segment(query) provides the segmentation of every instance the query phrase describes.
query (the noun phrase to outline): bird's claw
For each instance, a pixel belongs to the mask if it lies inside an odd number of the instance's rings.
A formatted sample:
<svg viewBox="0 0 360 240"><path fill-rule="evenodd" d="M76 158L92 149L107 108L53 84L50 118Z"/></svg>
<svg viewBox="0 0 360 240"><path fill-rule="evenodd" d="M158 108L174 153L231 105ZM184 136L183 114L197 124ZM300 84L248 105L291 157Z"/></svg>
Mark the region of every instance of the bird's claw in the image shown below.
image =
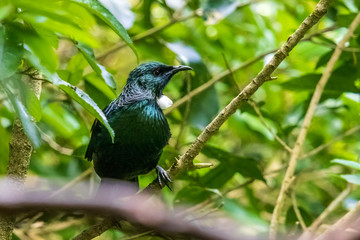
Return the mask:
<svg viewBox="0 0 360 240"><path fill-rule="evenodd" d="M157 176L158 181L162 189L165 185L171 190L172 190L170 186L169 187L169 183L172 183L172 181L169 177L166 172L162 167L158 166L156 166L156 170Z"/></svg>

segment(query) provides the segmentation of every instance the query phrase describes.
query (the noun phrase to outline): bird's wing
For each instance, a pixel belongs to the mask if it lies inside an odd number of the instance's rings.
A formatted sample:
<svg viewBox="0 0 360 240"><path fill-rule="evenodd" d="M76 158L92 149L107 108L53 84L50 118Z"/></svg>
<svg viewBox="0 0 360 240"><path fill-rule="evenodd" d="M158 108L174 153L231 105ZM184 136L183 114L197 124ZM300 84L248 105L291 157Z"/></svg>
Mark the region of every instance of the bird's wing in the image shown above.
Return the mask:
<svg viewBox="0 0 360 240"><path fill-rule="evenodd" d="M95 119L90 131L92 132L91 136L85 155L85 159L89 159L87 160L91 162L94 149L94 145L96 140L96 137L95 137L100 130L101 125L102 125L100 121L97 119ZM108 117L110 112L113 110L114 110L119 107L118 105L117 98L116 100L112 101L108 106L103 109L103 111L106 117Z"/></svg>

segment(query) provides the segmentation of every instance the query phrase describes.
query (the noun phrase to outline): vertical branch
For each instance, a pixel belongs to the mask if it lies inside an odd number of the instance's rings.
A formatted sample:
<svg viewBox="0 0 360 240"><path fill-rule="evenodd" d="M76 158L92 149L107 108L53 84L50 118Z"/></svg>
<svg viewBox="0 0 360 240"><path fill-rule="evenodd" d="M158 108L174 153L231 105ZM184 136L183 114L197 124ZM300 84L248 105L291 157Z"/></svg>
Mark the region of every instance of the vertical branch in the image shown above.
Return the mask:
<svg viewBox="0 0 360 240"><path fill-rule="evenodd" d="M15 119L13 126L11 139L9 145L9 162L7 170L7 177L17 183L17 190L21 191L26 178L30 162L32 152L33 148L29 140L19 119ZM16 215L0 215L0 240L8 240L12 239L12 233L16 219ZM22 80L28 82L31 89L35 94L38 99L40 98L41 89L42 85L42 81L38 80L31 80L29 76L24 74L22 77Z"/></svg>
<svg viewBox="0 0 360 240"><path fill-rule="evenodd" d="M271 221L269 237L270 237L270 240L275 240L278 228L280 216L281 216L285 199L286 193L288 191L290 184L290 179L293 178L296 165L298 159L310 125L313 116L317 105L320 99L323 92L325 86L332 72L336 62L341 54L343 47L344 49L345 44L353 34L354 31L357 27L360 22L360 12L355 18L349 27L347 32L336 48L325 69L319 81L316 86L314 93L307 111L298 136L295 145L291 154L289 165L286 172L277 201L276 203Z"/></svg>

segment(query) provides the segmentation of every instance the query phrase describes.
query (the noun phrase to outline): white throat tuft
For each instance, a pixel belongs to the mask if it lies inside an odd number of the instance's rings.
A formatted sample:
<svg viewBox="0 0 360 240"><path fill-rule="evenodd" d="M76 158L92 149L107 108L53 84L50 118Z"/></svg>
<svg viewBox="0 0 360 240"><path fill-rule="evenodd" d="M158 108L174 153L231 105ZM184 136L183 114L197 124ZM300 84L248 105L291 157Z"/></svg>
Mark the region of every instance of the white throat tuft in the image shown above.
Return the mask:
<svg viewBox="0 0 360 240"><path fill-rule="evenodd" d="M170 107L173 103L171 99L164 95L161 95L160 98L158 98L156 99L157 103L161 109L166 109Z"/></svg>

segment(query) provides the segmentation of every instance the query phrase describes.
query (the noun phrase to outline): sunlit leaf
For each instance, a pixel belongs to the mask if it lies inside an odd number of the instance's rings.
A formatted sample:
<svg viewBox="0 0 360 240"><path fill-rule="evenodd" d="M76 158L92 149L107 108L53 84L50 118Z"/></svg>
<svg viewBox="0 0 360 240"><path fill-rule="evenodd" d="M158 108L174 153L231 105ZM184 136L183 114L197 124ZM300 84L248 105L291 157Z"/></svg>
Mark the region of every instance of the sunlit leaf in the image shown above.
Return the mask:
<svg viewBox="0 0 360 240"><path fill-rule="evenodd" d="M69 38L80 41L92 47L98 47L99 45L95 38L86 31L85 31L78 26L73 25L64 23L65 22L55 21L54 19L47 17L24 12L24 13L19 14L19 17L32 25L37 26L50 31L53 31Z"/></svg>
<svg viewBox="0 0 360 240"><path fill-rule="evenodd" d="M347 181L347 182L355 184L360 185L360 174L344 174L346 175L341 175L341 177Z"/></svg>
<svg viewBox="0 0 360 240"><path fill-rule="evenodd" d="M47 71L53 72L55 71L58 65L58 60L52 47L49 42L40 37L37 33L29 29L24 28L21 24L17 24L12 27L17 28L16 30L19 38L22 38L24 41L24 48L28 50L32 50L30 51L39 58L41 64L49 70Z"/></svg>
<svg viewBox="0 0 360 240"><path fill-rule="evenodd" d="M109 10L116 19L127 29L128 29L132 27L135 19L135 14L131 11L129 2L127 1L107 0L99 0L100 3Z"/></svg>
<svg viewBox="0 0 360 240"><path fill-rule="evenodd" d="M360 163L355 162L350 160L339 159L335 159L330 162L335 163L336 163L352 168L360 171Z"/></svg>
<svg viewBox="0 0 360 240"><path fill-rule="evenodd" d="M15 9L13 8L15 7L10 4L8 4L4 3L7 5L0 5L0 21L1 21L6 18L13 13Z"/></svg>
<svg viewBox="0 0 360 240"><path fill-rule="evenodd" d="M9 77L15 73L21 61L23 53L23 45L21 39L15 36L13 31L9 31L9 29L4 26L0 26L0 80L4 79Z"/></svg>
<svg viewBox="0 0 360 240"><path fill-rule="evenodd" d="M106 106L113 100L116 98L116 94L114 92L105 82L101 80L96 73L92 72L84 76L85 86L86 91L92 99L93 99L97 102L100 107L100 108L104 108Z"/></svg>
<svg viewBox="0 0 360 240"><path fill-rule="evenodd" d="M32 91L28 85L21 80L20 75L18 77L11 79L11 82L14 87L14 89L17 89L19 93L19 98L23 104L26 108L29 114L33 117L36 122L40 121L42 114L42 112L40 102L33 91Z"/></svg>
<svg viewBox="0 0 360 240"><path fill-rule="evenodd" d="M114 89L116 88L116 85L114 80L111 74L106 70L104 66L101 65L96 61L94 53L92 49L84 44L80 43L77 44L77 45L79 49L84 56L85 58L93 69L97 74L97 75L105 81L107 85Z"/></svg>
<svg viewBox="0 0 360 240"><path fill-rule="evenodd" d="M39 147L41 143L41 140L40 135L25 106L24 105L17 96L15 96L13 92L6 86L4 86L4 89L12 104L21 122L25 132L35 148Z"/></svg>
<svg viewBox="0 0 360 240"><path fill-rule="evenodd" d="M107 129L113 141L114 138L114 132L109 123L106 117L102 111L94 101L84 92L80 89L74 86L69 83L64 81L55 73L50 72L41 65L39 59L35 57L31 52L25 52L25 56L31 64L41 71L48 80L68 94L76 101L101 122Z"/></svg>
<svg viewBox="0 0 360 240"><path fill-rule="evenodd" d="M224 18L229 15L236 10L237 6L239 3L235 0L225 0L221 1L213 0L204 0L206 1L202 1L202 6L204 13L203 15L205 20L207 24L215 24L217 23Z"/></svg>
<svg viewBox="0 0 360 240"><path fill-rule="evenodd" d="M61 80L57 80L57 84L56 85L61 89L68 94L76 101L101 122L107 129L110 134L112 141L114 140L114 136L115 134L108 121L106 117L102 111L94 101L84 92L80 89L66 82Z"/></svg>
<svg viewBox="0 0 360 240"><path fill-rule="evenodd" d="M103 5L97 0L74 0L76 1L83 4L88 7L89 11L91 11L105 23L119 36L123 39L126 44L131 48L137 57L138 57L135 47L133 44L131 39L126 30L123 26L113 14Z"/></svg>

